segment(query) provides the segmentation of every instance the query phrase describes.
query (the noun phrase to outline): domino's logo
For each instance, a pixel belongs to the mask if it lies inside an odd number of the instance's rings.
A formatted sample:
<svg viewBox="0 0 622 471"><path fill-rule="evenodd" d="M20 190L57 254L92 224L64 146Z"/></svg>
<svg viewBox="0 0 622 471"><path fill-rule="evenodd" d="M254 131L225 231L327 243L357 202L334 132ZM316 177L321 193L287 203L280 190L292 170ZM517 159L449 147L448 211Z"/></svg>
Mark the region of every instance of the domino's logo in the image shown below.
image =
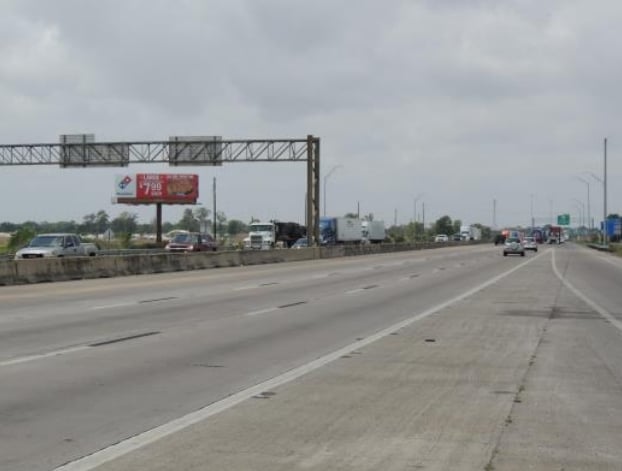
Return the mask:
<svg viewBox="0 0 622 471"><path fill-rule="evenodd" d="M132 181L132 178L128 175L126 175L118 184L119 188L122 190L126 188Z"/></svg>

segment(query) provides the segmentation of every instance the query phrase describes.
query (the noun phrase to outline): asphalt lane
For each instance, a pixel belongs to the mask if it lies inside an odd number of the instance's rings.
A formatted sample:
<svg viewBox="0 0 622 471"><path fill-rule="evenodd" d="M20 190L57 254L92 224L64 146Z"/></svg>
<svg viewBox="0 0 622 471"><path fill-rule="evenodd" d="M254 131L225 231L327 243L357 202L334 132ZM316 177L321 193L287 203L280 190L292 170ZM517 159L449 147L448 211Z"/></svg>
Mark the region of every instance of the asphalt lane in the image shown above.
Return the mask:
<svg viewBox="0 0 622 471"><path fill-rule="evenodd" d="M559 280L552 269L553 250L559 266L569 266L564 275L581 289L581 269L586 263L566 264L566 257L594 257L569 245L522 258L505 258L491 245L325 261L85 282L0 289L0 379L3 383L0 398L0 469L49 470L175 420L310 363L435 307L443 307L399 331L400 336L387 336L365 346L344 365L341 358L276 389L279 399L292 390L291 409L283 410L281 401L245 401L208 419L105 464L113 469L199 469L193 459L211 463L209 469L308 469L322 447L339 449L338 430L322 438L326 417L342 417L351 434L356 428L350 413L378 420L378 414L358 391L362 383L371 396L391 398L392 380L414 386L413 397L430 395L430 412L439 407L447 414L434 433L443 435L455 414L466 426L476 419L487 425L470 453L463 469L500 460L507 416L541 340L561 291L578 300ZM458 387L466 377L474 386L484 374L487 394L473 398L477 406L466 418L460 408L466 392ZM345 454L327 453L314 469L354 469L368 453L353 461ZM174 451L193 449L187 433L195 433L216 448L198 446L195 458ZM451 349L428 349L441 344L417 337L423 334L453 339ZM401 395L394 412L401 416L418 407ZM433 445L457 457L461 453L454 439ZM403 469L404 457L397 453L393 462L378 449L389 469ZM374 365L358 361L376 348L384 352ZM170 468L156 450L166 450L182 464ZM450 371L451 382L442 381L434 388L416 378L442 378ZM312 407L318 394L335 406L329 411ZM263 442L269 440L292 458L279 468L282 457ZM356 429L367 441L377 440L373 426ZM264 448L263 461L247 450L257 446ZM363 469L379 469L377 458L369 458ZM261 440L241 431L258 432L258 423L264 423ZM351 383L350 368L356 364L361 377ZM309 445L298 451L292 433ZM595 293L613 298L603 305L615 304L616 293ZM280 406L270 412L262 408L278 402ZM466 373L454 367L467 361ZM381 415L392 416L387 402ZM501 279L526 260L531 262ZM400 424L387 424L399 434ZM326 389L326 375L335 374ZM318 428L299 426L310 421ZM380 371L382 382L371 379ZM420 339L413 347L411 334ZM350 406L343 403L344 397L352 399ZM615 270L613 262L601 261ZM224 436L234 441L219 442ZM430 453L428 465L436 459ZM435 326L426 332L422 326Z"/></svg>

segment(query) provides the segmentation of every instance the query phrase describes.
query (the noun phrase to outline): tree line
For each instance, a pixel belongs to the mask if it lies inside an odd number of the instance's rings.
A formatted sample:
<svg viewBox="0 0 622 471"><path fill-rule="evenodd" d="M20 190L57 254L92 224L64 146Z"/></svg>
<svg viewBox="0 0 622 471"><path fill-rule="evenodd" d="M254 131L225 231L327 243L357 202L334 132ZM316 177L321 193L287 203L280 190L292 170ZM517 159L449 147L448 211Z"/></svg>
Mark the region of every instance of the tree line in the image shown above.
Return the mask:
<svg viewBox="0 0 622 471"><path fill-rule="evenodd" d="M14 233L21 230L28 229L35 233L65 232L96 236L103 234L109 230L116 234L153 234L157 231L155 218L149 223L138 223L138 215L131 212L123 212L114 218L110 217L104 209L97 212L85 215L80 222L72 220L51 222L45 221L41 222L29 221L22 223L0 222L0 232ZM175 229L181 229L196 232L207 232L212 233L214 228L214 222L211 216L211 211L205 208L200 207L194 209L186 208L180 220L176 222L162 222L162 229L165 233ZM242 221L234 219L228 220L224 212L216 212L216 232L217 236L234 235L246 231L248 226Z"/></svg>
<svg viewBox="0 0 622 471"><path fill-rule="evenodd" d="M130 212L123 212L112 219L103 209L83 216L81 223L75 221L39 222L29 221L19 224L7 222L0 222L0 231L15 234L11 245L17 245L27 242L34 234L41 233L64 232L76 233L86 236L98 237L110 230L127 245L133 234L156 234L156 223L155 219L148 223L139 223L137 214ZM215 219L209 209L202 207L185 209L180 220L176 222L162 222L163 234L176 229L215 234L217 238L221 240L233 237L239 234L248 232L248 225L259 220L253 217L248 224L238 219L230 219L222 212L217 212ZM394 225L386 229L389 241L396 243L432 240L437 233L450 235L460 232L461 220L445 215L438 219L427 228L423 223L415 221L404 225ZM492 229L481 224L473 224L482 230L482 240L492 240ZM362 219L373 220L373 214L363 215ZM345 217L359 217L353 213L347 213Z"/></svg>

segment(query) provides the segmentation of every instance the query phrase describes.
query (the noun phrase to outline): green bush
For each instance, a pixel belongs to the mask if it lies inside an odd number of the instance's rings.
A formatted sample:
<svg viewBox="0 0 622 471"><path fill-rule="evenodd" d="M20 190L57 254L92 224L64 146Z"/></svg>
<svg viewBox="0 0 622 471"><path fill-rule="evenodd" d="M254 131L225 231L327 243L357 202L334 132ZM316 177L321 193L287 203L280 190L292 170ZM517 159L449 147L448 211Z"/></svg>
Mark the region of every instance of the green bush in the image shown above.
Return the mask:
<svg viewBox="0 0 622 471"><path fill-rule="evenodd" d="M11 237L9 241L8 247L8 251L15 252L26 245L35 235L35 231L33 229L26 227L27 228L22 228L15 232Z"/></svg>

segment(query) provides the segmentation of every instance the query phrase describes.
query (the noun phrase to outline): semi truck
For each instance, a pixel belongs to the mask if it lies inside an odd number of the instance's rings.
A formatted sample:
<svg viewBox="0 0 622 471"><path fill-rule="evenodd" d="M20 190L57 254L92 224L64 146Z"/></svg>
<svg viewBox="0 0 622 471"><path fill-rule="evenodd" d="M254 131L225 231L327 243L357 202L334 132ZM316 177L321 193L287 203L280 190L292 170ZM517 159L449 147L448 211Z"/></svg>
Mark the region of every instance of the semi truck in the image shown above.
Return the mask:
<svg viewBox="0 0 622 471"><path fill-rule="evenodd" d="M257 250L261 249L265 250L277 247L290 247L300 238L305 237L306 233L306 228L298 223L292 222L287 222L272 221L268 222L256 222L249 225L249 235L245 240L245 248Z"/></svg>
<svg viewBox="0 0 622 471"><path fill-rule="evenodd" d="M481 230L479 227L472 225L461 225L460 228L460 235L462 240L469 241L477 241L481 240Z"/></svg>
<svg viewBox="0 0 622 471"><path fill-rule="evenodd" d="M376 221L362 220L361 223L361 234L363 243L380 243L384 241L386 237L386 231L384 221Z"/></svg>
<svg viewBox="0 0 622 471"><path fill-rule="evenodd" d="M321 217L319 222L320 230L320 241L321 245L349 244L361 243L362 239L362 226L361 221L357 218L335 217Z"/></svg>

